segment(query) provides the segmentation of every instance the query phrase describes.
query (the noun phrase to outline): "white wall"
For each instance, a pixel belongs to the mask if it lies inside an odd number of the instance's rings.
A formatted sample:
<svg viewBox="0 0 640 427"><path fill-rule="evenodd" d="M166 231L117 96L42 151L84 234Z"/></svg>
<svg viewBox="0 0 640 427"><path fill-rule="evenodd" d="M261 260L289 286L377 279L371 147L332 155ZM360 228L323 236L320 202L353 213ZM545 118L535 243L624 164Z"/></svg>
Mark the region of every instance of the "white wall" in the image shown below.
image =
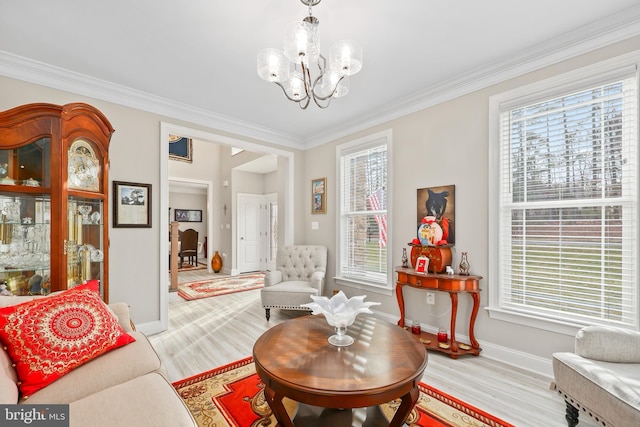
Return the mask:
<svg viewBox="0 0 640 427"><path fill-rule="evenodd" d="M403 248L415 235L416 189L430 186L456 184L456 249L469 251L471 273L485 276L481 283L483 306L494 289L488 273L488 169L488 100L491 95L636 49L640 46L640 36L628 40L458 98L303 152L295 151L293 205L295 209L292 243L325 244L329 249L327 292L334 288L335 260L330 259L335 253L336 206L335 181L335 145L389 128L393 129L394 149L394 198L392 202L394 216L390 231L395 235L390 254L398 265ZM126 301L131 305L133 319L138 323L155 321L160 317L158 290L160 280L159 259L159 216L158 199L160 167L159 122L166 121L213 133L218 131L150 113L37 85L0 77L0 111L31 102L48 102L58 104L82 101L94 105L104 113L116 130L110 146L110 179L153 184L152 229L110 229L110 301ZM573 349L572 337L490 319L485 311L480 311L476 327L476 335L487 356L500 350L516 357L524 353L547 361L552 352ZM431 314L423 302L424 296L417 290L407 305L407 315L429 325L440 326L446 317L447 296L439 296ZM310 215L310 179L327 176L327 215ZM399 314L394 295L369 294L369 299L384 303L378 308L391 318ZM231 210L231 189L219 185L221 206L227 204L226 218L221 212L219 223L226 223L233 214ZM460 333L465 334L469 302L461 298L459 317ZM220 163L220 180L231 180L231 162ZM219 247L230 251L231 232L225 229ZM287 174L276 177L280 186L285 185ZM311 230L311 221L319 222L319 230ZM279 159L279 170L290 168ZM360 290L346 289L347 294L358 294ZM262 142L231 135L255 143ZM278 202L285 207L286 200Z"/></svg>
<svg viewBox="0 0 640 427"><path fill-rule="evenodd" d="M152 228L110 228L109 269L109 296L111 302L126 301L131 307L132 318L138 326L158 322L161 317L160 293L167 290L160 290L161 276L166 284L166 271L160 271L160 257L167 255L160 253L160 239L166 240L166 230L160 231L160 215L168 215L167 211L160 212L160 162L169 160L160 159L160 122L168 122L202 131L267 147L274 146L254 139L238 136L163 116L63 91L0 76L0 112L23 104L43 102L61 105L73 102L85 102L94 106L103 112L115 129L110 145L110 181L122 181L152 184ZM288 149L295 159L297 181L301 180L303 166L301 152ZM302 224L294 218L293 234L303 236ZM213 190L224 193L219 183ZM218 224L223 221L220 205ZM222 244L229 244L231 239L227 238ZM228 208L227 217L231 214Z"/></svg>
<svg viewBox="0 0 640 427"><path fill-rule="evenodd" d="M336 286L334 279L335 267L336 229L336 146L385 129L393 129L393 199L390 204L393 214L390 232L395 236L390 254L395 265L400 265L401 252L415 236L416 190L420 188L454 184L456 188L456 252L468 251L472 274L483 275L481 299L483 308L487 303L489 294L495 291L495 278L488 277L488 149L488 116L489 96L639 48L640 38L636 38L555 65L452 100L306 151L305 180L327 176L327 215L311 215L308 209L304 209L305 241L309 244L322 244L329 247L329 257L327 295L334 289L343 289L348 296L368 294L368 300L383 302L377 309L396 319L399 315L396 297L358 289ZM574 337L490 319L486 310L481 309L476 321L475 334L486 354L499 354L503 357L511 357L514 362L525 359L549 374L551 353L558 351L573 351ZM436 296L436 304L432 306L425 305L425 292L405 287L406 318L418 320L425 325L448 328L450 306L448 293L441 293ZM471 298L460 297L457 334L467 335L471 302ZM311 221L319 222L319 230L311 230ZM305 206L310 203L308 192L305 196ZM456 255L453 265L460 261Z"/></svg>

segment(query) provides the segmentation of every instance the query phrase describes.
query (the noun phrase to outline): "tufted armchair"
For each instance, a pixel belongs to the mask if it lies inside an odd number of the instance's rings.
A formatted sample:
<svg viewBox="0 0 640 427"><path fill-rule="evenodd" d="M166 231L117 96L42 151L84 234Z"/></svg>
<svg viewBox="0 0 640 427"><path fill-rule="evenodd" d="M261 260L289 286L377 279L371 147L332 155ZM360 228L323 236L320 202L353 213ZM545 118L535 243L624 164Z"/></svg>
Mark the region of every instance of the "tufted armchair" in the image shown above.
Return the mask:
<svg viewBox="0 0 640 427"><path fill-rule="evenodd" d="M327 248L323 246L294 245L279 248L276 257L276 269L266 273L264 281L264 286L261 290L261 298L267 321L270 317L270 309L274 308L294 310L309 310L299 305L312 302L311 295L322 295L327 262Z"/></svg>
<svg viewBox="0 0 640 427"><path fill-rule="evenodd" d="M580 412L587 414L604 427L628 427L640 425L640 332L608 326L587 326L577 333L575 341L575 352L558 352L553 354L554 383L551 388L559 393L566 403L566 420L569 427L577 426Z"/></svg>

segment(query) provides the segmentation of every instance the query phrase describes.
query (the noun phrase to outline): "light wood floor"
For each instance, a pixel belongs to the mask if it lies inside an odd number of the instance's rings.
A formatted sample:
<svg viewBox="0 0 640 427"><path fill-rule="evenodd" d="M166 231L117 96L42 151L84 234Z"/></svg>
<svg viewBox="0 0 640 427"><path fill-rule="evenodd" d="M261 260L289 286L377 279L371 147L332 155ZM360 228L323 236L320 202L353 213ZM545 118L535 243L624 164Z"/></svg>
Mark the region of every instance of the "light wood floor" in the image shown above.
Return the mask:
<svg viewBox="0 0 640 427"><path fill-rule="evenodd" d="M169 303L169 331L148 337L165 364L170 381L176 381L252 355L253 342L269 327L291 318L305 314L272 309L271 321L267 322L260 301L260 290L248 291L192 301L185 301L180 298ZM429 352L427 369L421 381L520 427L566 427L564 419L564 401L548 388L552 379L483 357L465 357L455 360L436 352ZM189 278L181 277L180 282L203 279L207 276L205 271L188 272ZM595 423L582 413L580 427L596 427Z"/></svg>

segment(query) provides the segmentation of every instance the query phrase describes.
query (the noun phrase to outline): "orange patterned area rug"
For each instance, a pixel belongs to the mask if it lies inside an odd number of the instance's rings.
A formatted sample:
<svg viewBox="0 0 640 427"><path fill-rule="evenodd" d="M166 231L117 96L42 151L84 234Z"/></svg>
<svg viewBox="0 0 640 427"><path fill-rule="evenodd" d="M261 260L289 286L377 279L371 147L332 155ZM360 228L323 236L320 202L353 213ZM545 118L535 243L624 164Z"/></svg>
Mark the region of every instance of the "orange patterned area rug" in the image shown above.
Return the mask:
<svg viewBox="0 0 640 427"><path fill-rule="evenodd" d="M184 263L182 268L178 268L178 272L193 271L207 269L206 265L199 262L196 266L186 263Z"/></svg>
<svg viewBox="0 0 640 427"><path fill-rule="evenodd" d="M276 426L276 422L264 397L263 390L264 386L255 371L253 359L250 357L174 383L173 385L185 402L200 427L253 427ZM406 421L406 425L413 427L514 427L514 426L423 383L419 383L420 395L418 402ZM399 400L381 406L380 410L388 420L392 417L399 404ZM285 406L290 415L295 414L297 403L286 399Z"/></svg>
<svg viewBox="0 0 640 427"><path fill-rule="evenodd" d="M261 288L264 286L264 272L257 274L248 274L233 276L227 276L219 278L181 284L178 286L178 294L186 300L193 300L232 293Z"/></svg>

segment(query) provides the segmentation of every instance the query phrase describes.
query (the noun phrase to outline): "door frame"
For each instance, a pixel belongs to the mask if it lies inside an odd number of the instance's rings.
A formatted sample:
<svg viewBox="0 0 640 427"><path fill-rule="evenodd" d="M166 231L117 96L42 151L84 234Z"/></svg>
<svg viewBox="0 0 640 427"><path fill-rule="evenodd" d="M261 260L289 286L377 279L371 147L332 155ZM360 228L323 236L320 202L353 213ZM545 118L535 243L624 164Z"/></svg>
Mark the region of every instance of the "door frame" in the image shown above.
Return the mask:
<svg viewBox="0 0 640 427"><path fill-rule="evenodd" d="M213 211L212 207L213 193L213 182L209 181L177 177L168 177L167 182L170 188L170 183L174 183L197 184L207 186L206 193L207 198L206 203L207 232L207 236L214 236L213 223ZM213 245L209 244L207 248L207 252L205 255L207 262L207 268L209 273L212 273L211 262L212 251ZM169 217L169 223L171 220Z"/></svg>
<svg viewBox="0 0 640 427"><path fill-rule="evenodd" d="M161 272L169 271L168 256L168 239L164 238L168 232L169 227L168 214L168 201L169 195L168 174L169 150L168 143L170 134L176 134L186 137L238 148L261 154L272 154L287 159L286 177L283 198L284 215L283 228L283 241L285 245L293 244L294 216L294 153L289 151L226 136L161 121L159 138L160 152L159 162L160 166L159 187L160 217L158 233L160 245L158 251L158 264ZM145 333L152 334L168 330L169 274L160 274L160 279L158 284L159 308L160 319L156 322L145 323ZM210 124L215 127L215 122ZM236 244L232 240L232 245Z"/></svg>

